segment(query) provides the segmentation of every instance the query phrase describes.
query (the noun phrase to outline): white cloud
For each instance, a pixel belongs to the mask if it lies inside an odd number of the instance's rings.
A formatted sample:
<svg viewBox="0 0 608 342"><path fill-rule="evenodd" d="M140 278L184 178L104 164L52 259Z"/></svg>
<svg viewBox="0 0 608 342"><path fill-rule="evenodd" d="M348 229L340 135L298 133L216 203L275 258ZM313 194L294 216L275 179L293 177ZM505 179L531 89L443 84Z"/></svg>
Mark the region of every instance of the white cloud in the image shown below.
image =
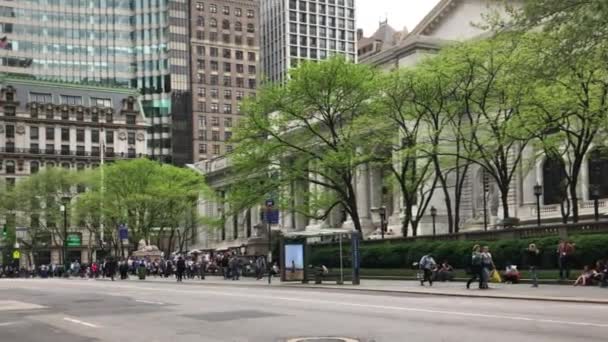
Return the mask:
<svg viewBox="0 0 608 342"><path fill-rule="evenodd" d="M405 25L410 32L440 0L356 0L357 28L362 28L366 36L371 35L378 28L379 22L388 19L388 23L397 30L401 30Z"/></svg>

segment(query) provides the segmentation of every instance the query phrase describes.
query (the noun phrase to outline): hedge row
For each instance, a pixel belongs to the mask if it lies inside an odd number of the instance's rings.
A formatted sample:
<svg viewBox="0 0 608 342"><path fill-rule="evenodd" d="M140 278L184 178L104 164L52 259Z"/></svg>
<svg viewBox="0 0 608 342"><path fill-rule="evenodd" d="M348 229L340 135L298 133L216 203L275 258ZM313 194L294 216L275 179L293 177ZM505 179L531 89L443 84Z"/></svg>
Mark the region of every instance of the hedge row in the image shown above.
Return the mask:
<svg viewBox="0 0 608 342"><path fill-rule="evenodd" d="M471 255L472 246L476 244L489 246L496 265L501 268L509 264L527 266L527 256L526 249L530 243L535 243L541 251L543 268L557 268L557 255L556 250L559 241L559 237L545 237L543 238L489 241L441 241L387 242L380 244L367 245L362 243L360 252L361 258L361 268L411 268L413 263L419 261L422 256L428 253L433 253L437 262L446 260L456 268L464 268ZM573 259L573 267L582 268L583 265L593 265L597 260L608 259L608 235L602 234L572 236L569 240L576 243L576 252ZM329 267L339 267L339 250L337 246L326 246L318 245L312 246L309 263L313 265L323 264ZM343 259L345 267L350 267L350 246L345 246L343 250Z"/></svg>

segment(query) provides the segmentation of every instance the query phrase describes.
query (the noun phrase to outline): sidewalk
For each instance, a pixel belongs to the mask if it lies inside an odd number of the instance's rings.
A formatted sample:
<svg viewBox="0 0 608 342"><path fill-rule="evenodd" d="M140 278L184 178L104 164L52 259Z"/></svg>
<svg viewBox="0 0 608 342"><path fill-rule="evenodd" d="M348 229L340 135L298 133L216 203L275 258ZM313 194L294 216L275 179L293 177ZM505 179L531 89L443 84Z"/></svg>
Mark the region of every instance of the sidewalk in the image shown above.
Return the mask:
<svg viewBox="0 0 608 342"><path fill-rule="evenodd" d="M563 285L540 285L537 289L528 284L490 284L490 289L480 290L472 286L468 291L463 282L435 282L432 287L427 285L422 287L418 281L372 280L362 279L360 285L356 286L347 283L340 285L331 282L327 282L323 284L281 283L279 278L273 278L271 287L292 288L321 289L361 292L374 292L390 294L413 294L460 297L470 297L504 299L550 301L580 303L608 304L608 288L601 288L597 286L585 287L578 287ZM197 279L189 280L184 280L184 284L223 286L245 286L268 287L267 278L256 280L252 278L243 278L237 281L227 280L217 276L209 276L204 280ZM176 283L174 277L169 279L148 277L143 281L133 277L128 281L145 283L147 282Z"/></svg>

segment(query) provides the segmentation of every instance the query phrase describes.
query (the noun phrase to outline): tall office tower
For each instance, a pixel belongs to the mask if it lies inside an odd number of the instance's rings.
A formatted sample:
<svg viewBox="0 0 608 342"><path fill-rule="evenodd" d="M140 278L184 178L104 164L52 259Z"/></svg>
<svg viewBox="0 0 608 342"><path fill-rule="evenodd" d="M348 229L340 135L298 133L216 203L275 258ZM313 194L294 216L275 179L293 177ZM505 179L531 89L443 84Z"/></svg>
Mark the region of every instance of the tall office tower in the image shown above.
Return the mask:
<svg viewBox="0 0 608 342"><path fill-rule="evenodd" d="M246 96L255 96L255 90L258 82L259 38L258 22L259 4L258 0L218 0L200 1L192 0L191 5L191 29L193 109L193 159L197 161L213 158L230 152L232 147L229 141L232 135L232 129L239 119L241 102Z"/></svg>
<svg viewBox="0 0 608 342"><path fill-rule="evenodd" d="M140 100L149 125L148 154L154 158L165 161L171 161L171 81L169 63L169 23L168 19L169 3L185 2L174 0L0 0L0 72L27 75L40 80L56 80L91 85L114 86L125 86L138 89L141 95Z"/></svg>
<svg viewBox="0 0 608 342"><path fill-rule="evenodd" d="M296 66L300 60L322 60L334 54L341 54L356 62L355 7L354 0L261 0L261 18L262 42L261 46L262 62L262 75L271 82L282 82L286 79L289 69Z"/></svg>

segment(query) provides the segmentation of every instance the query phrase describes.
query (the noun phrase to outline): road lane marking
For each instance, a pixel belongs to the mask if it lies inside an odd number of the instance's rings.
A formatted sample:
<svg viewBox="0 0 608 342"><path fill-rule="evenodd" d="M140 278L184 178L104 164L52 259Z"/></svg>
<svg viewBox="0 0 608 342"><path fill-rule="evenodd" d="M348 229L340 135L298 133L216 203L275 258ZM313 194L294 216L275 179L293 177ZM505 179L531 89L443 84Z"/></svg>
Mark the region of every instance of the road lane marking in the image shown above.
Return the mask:
<svg viewBox="0 0 608 342"><path fill-rule="evenodd" d="M441 310L425 309L395 306L370 304L363 304L303 298L285 297L280 297L260 294L252 295L230 292L199 290L171 289L174 293L215 295L235 298L237 297L258 300L279 300L289 302L297 302L310 304L333 305L374 309L435 314L450 316L502 319L517 321L524 321L550 324L593 327L604 328L608 328L608 324L557 320L519 316L514 316L466 312ZM145 290L159 292L166 292L165 288L143 287L135 285L121 285L117 284L112 287L136 291ZM104 286L99 286L94 283L86 283L87 285L99 288Z"/></svg>
<svg viewBox="0 0 608 342"><path fill-rule="evenodd" d="M21 322L1 322L0 325L0 327L8 326L13 325L19 324Z"/></svg>
<svg viewBox="0 0 608 342"><path fill-rule="evenodd" d="M136 300L134 301L147 304L164 305L164 303L160 302L153 301L141 300Z"/></svg>
<svg viewBox="0 0 608 342"><path fill-rule="evenodd" d="M94 324L71 318L67 317L64 317L64 320L67 321L78 324L93 328L99 328L99 326Z"/></svg>

